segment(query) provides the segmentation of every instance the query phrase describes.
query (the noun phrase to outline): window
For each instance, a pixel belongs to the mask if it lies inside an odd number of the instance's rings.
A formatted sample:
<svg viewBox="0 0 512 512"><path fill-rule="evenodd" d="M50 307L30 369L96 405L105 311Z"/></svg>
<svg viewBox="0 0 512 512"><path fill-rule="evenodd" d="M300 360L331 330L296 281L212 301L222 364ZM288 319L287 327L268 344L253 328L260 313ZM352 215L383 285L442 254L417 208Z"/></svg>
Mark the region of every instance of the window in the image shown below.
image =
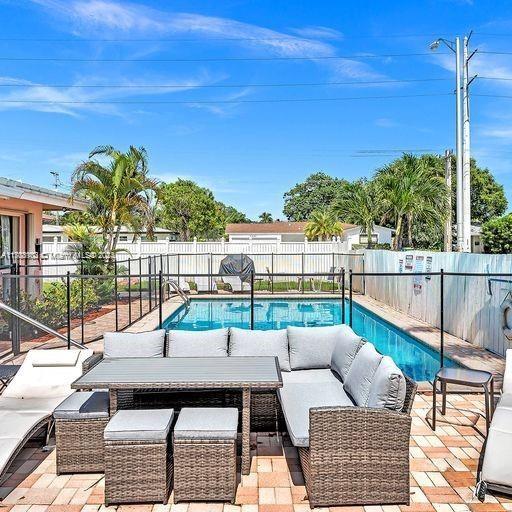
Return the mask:
<svg viewBox="0 0 512 512"><path fill-rule="evenodd" d="M43 243L53 243L55 238L57 238L57 242L61 242L61 236L54 236L46 235L48 236L43 236L42 239Z"/></svg>
<svg viewBox="0 0 512 512"><path fill-rule="evenodd" d="M127 242L128 240L128 236L126 235L120 235L119 237L119 241L122 242Z"/></svg>
<svg viewBox="0 0 512 512"><path fill-rule="evenodd" d="M2 266L6 266L10 264L11 260L11 253L13 252L12 237L12 217L4 215L0 215L0 263Z"/></svg>
<svg viewBox="0 0 512 512"><path fill-rule="evenodd" d="M359 244L367 244L368 242L368 238L366 234L361 234L359 237ZM374 244L378 243L378 234L372 234L371 239L372 244Z"/></svg>

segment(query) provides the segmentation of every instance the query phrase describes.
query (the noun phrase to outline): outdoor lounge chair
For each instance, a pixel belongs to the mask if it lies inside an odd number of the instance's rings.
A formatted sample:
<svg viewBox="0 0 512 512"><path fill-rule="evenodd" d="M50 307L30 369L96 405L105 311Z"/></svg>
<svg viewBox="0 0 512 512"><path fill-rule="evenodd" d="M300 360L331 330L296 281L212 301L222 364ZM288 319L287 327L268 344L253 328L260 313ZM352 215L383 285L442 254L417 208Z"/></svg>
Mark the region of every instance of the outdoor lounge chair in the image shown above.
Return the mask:
<svg viewBox="0 0 512 512"><path fill-rule="evenodd" d="M52 415L55 408L65 399L72 394L71 383L79 377L87 366L87 362L93 355L92 350L66 350L48 349L46 350L32 350L28 352L21 367L0 398L0 478L2 477L16 456L21 450L27 441L44 427L47 427L47 441L53 422Z"/></svg>
<svg viewBox="0 0 512 512"><path fill-rule="evenodd" d="M506 351L506 365L502 389L503 393L497 405L489 430L480 461L480 467L478 472L476 493L482 501L488 490L512 495L512 348Z"/></svg>
<svg viewBox="0 0 512 512"><path fill-rule="evenodd" d="M193 279L196 285L197 292L203 292L216 291L217 287L216 283L214 279L207 276L197 276Z"/></svg>
<svg viewBox="0 0 512 512"><path fill-rule="evenodd" d="M222 283L229 285L232 292L239 292L250 291L251 287L250 283L243 282L238 276L222 276Z"/></svg>

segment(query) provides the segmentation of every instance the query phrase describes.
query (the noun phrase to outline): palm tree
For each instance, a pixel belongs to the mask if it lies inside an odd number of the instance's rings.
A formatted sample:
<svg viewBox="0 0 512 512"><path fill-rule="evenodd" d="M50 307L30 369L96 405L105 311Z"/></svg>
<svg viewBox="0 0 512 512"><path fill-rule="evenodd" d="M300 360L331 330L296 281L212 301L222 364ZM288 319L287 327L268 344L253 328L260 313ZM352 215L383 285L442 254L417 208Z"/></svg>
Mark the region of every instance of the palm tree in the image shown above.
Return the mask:
<svg viewBox="0 0 512 512"><path fill-rule="evenodd" d="M273 222L273 218L271 213L267 212L263 212L263 213L259 215L260 223L271 223Z"/></svg>
<svg viewBox="0 0 512 512"><path fill-rule="evenodd" d="M89 160L79 165L73 175L72 196L89 199L95 220L103 232L104 251L110 255L115 249L122 224L130 225L138 223L134 219L147 218L147 214L150 210L149 194L157 189L158 182L148 177L147 154L144 148L137 148L130 146L129 151L125 153L119 151L110 146L101 146L94 149L89 156ZM105 166L93 158L97 156L106 157L110 162Z"/></svg>
<svg viewBox="0 0 512 512"><path fill-rule="evenodd" d="M334 214L343 221L352 223L361 226L361 230L367 234L367 247L371 249L373 228L375 221L379 216L381 211L378 188L374 182L362 179L357 181L347 184L340 192L332 208Z"/></svg>
<svg viewBox="0 0 512 512"><path fill-rule="evenodd" d="M308 240L317 240L321 241L328 240L334 236L339 236L342 234L343 230L342 224L338 221L333 213L327 209L323 211L316 211L312 213L310 218L305 227L305 234Z"/></svg>
<svg viewBox="0 0 512 512"><path fill-rule="evenodd" d="M410 154L404 154L402 158L385 167L377 172L375 179L381 191L383 210L383 218L394 222L396 230L393 246L394 250L401 250L405 233L407 246L413 246L413 226L416 221L422 221L427 227L442 230L445 219L448 214L448 202L449 192L442 176L439 175L436 169L429 165L429 161Z"/></svg>

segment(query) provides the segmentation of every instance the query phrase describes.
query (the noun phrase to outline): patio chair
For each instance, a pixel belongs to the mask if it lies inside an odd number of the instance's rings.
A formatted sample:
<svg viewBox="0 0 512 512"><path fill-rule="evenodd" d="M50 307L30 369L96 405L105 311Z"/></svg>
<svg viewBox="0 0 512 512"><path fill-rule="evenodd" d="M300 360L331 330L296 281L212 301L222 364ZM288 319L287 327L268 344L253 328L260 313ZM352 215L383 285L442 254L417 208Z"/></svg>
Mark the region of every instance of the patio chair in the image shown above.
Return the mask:
<svg viewBox="0 0 512 512"><path fill-rule="evenodd" d="M89 358L93 357L93 352L87 349L79 350L66 350L49 349L45 350L32 350L28 352L17 374L9 384L0 398L0 472L0 480L13 461L29 439L46 427L46 444L53 425L52 415L55 408L64 400L74 392L71 388L71 383L79 377L87 366Z"/></svg>
<svg viewBox="0 0 512 512"><path fill-rule="evenodd" d="M216 291L217 287L216 282L212 276L211 281L209 276L197 276L193 278L196 285L197 292L203 292Z"/></svg>
<svg viewBox="0 0 512 512"><path fill-rule="evenodd" d="M480 459L480 465L477 477L476 493L479 499L483 501L487 492L492 491L512 495L512 368L512 349L508 349L506 353L506 367L503 382L502 395L497 405Z"/></svg>
<svg viewBox="0 0 512 512"><path fill-rule="evenodd" d="M239 276L222 276L222 282L230 287L232 292L239 292L250 291L251 287L250 283L246 283L241 280Z"/></svg>

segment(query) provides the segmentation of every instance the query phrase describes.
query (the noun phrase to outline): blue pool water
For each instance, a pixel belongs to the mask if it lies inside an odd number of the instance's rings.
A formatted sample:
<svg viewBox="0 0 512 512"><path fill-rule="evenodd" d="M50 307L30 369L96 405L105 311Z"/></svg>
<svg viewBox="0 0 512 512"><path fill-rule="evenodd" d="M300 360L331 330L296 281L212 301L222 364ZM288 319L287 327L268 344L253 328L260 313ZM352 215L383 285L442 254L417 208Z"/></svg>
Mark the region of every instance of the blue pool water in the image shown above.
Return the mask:
<svg viewBox="0 0 512 512"><path fill-rule="evenodd" d="M408 375L417 381L432 380L439 367L439 354L425 345L366 309L354 303L353 308L353 328L355 332L372 342L381 353L390 355L401 369ZM285 328L290 325L295 326L328 326L342 323L341 301L333 299L318 299L255 299L255 329L265 330ZM246 300L231 299L192 300L188 313L183 307L164 321L164 328L197 331L226 327L250 328L250 302ZM452 361L445 358L445 366L454 367L458 365ZM348 323L349 309L347 300L346 307L346 323Z"/></svg>

